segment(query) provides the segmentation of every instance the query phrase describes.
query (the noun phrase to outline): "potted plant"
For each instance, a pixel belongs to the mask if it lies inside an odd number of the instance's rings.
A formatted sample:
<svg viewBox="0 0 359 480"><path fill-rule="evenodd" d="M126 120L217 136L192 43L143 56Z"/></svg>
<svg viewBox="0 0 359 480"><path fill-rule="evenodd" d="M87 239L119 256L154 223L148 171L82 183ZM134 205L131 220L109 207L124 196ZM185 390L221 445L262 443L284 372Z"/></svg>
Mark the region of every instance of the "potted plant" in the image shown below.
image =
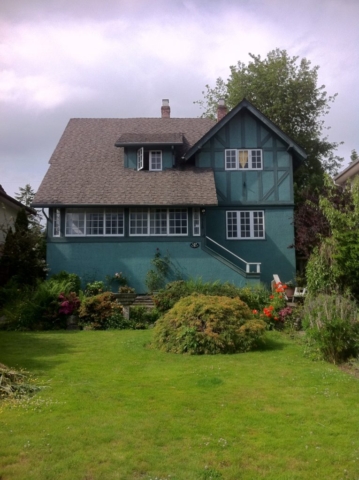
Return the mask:
<svg viewBox="0 0 359 480"><path fill-rule="evenodd" d="M288 299L292 299L294 295L295 287L294 282L291 280L287 282L285 282L285 286L284 290L286 295Z"/></svg>
<svg viewBox="0 0 359 480"><path fill-rule="evenodd" d="M113 294L114 296L123 307L123 314L126 319L129 319L129 311L130 307L134 302L137 296L136 292L135 294L135 289L126 285L127 286L121 286L119 289L119 293L115 294Z"/></svg>

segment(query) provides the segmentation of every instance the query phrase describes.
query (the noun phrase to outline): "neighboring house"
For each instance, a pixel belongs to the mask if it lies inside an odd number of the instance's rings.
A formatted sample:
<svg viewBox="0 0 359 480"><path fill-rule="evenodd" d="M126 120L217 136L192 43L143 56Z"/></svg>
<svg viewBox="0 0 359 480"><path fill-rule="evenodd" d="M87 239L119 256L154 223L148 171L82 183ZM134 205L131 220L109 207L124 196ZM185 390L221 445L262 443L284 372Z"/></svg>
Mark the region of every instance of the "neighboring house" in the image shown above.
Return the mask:
<svg viewBox="0 0 359 480"><path fill-rule="evenodd" d="M36 215L36 211L34 209L25 206L21 203L7 194L0 184L0 245L4 243L7 232L9 228L14 226L17 214L21 208L25 208L26 212L29 214Z"/></svg>
<svg viewBox="0 0 359 480"><path fill-rule="evenodd" d="M95 119L71 119L50 160L50 167L35 197L33 206L49 208L47 259L52 274L62 270L79 274L83 280L103 279L121 271L140 294L146 291L145 278L158 247L162 255L168 253L172 263L183 277L201 277L205 281L218 279L241 285L262 281L269 284L275 272L285 281L295 276L295 251L288 247L294 243L293 218L293 170L306 156L305 152L248 101L244 100L228 113L222 100L218 108L218 121L201 118L171 118L168 100L163 100L160 118Z"/></svg>
<svg viewBox="0 0 359 480"><path fill-rule="evenodd" d="M354 179L359 173L359 159L353 162L346 168L341 172L334 177L334 180L336 184L341 186L343 187L347 184L352 184Z"/></svg>

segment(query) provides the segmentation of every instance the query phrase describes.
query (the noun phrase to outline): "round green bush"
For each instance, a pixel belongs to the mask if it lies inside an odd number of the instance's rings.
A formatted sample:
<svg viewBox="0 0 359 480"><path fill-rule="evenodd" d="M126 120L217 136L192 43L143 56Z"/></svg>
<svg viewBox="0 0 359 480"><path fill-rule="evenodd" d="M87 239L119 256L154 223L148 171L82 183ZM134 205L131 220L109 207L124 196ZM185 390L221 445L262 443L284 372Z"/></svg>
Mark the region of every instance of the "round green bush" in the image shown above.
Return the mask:
<svg viewBox="0 0 359 480"><path fill-rule="evenodd" d="M234 353L248 351L258 344L266 329L266 325L262 320L254 319L251 311L247 305L238 298L231 298L219 296L211 296L194 294L178 301L175 306L156 322L153 342L155 347L163 351L175 353L202 354Z"/></svg>

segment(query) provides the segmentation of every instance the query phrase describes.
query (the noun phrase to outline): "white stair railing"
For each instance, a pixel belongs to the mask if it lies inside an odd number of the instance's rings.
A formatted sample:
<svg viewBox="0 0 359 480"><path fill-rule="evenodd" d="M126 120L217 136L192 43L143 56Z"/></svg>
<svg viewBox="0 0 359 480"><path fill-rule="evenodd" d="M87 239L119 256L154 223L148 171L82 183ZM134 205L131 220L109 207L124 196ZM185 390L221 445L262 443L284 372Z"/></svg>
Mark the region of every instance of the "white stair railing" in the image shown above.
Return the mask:
<svg viewBox="0 0 359 480"><path fill-rule="evenodd" d="M209 237L206 236L205 239L213 243L233 256L245 264L245 269L246 273L260 273L261 266L261 262L248 262L243 259L229 250L218 243ZM256 266L255 267L254 271L252 270L252 266Z"/></svg>

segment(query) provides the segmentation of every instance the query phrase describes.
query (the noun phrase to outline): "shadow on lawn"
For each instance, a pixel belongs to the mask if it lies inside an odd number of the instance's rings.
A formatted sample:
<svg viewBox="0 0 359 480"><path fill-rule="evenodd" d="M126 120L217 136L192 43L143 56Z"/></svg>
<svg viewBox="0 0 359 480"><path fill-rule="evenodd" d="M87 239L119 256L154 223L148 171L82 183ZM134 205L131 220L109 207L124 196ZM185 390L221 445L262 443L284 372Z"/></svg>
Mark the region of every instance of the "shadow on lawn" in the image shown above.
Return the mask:
<svg viewBox="0 0 359 480"><path fill-rule="evenodd" d="M283 338L277 337L276 338L270 337L266 337L264 341L254 350L257 351L264 351L262 352L268 351L272 351L283 350L287 347L287 343L285 342Z"/></svg>
<svg viewBox="0 0 359 480"><path fill-rule="evenodd" d="M0 332L0 362L10 367L21 368L33 372L37 370L46 371L63 362L62 355L70 353L75 349L71 342L65 340L68 335L76 335L76 331L67 332L65 337L62 332L52 332L49 336L49 332Z"/></svg>

